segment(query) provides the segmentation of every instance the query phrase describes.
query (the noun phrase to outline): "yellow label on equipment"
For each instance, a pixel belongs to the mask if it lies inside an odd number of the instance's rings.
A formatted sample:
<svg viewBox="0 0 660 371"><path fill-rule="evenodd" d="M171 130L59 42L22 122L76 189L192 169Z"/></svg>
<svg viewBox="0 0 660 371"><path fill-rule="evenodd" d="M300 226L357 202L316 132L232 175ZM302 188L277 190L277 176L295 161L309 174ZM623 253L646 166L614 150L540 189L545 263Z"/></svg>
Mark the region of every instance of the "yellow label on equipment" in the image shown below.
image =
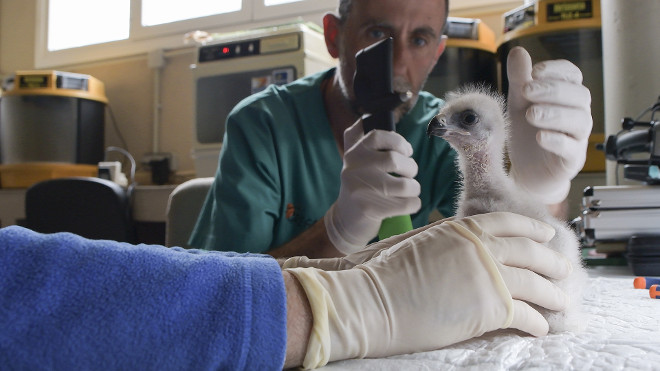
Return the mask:
<svg viewBox="0 0 660 371"><path fill-rule="evenodd" d="M593 8L591 0L587 0L585 1L572 1L552 3L547 5L547 21L550 22L572 20L578 19L593 18Z"/></svg>
<svg viewBox="0 0 660 371"><path fill-rule="evenodd" d="M20 76L19 83L20 88L44 88L49 86L49 75L28 75L26 76Z"/></svg>

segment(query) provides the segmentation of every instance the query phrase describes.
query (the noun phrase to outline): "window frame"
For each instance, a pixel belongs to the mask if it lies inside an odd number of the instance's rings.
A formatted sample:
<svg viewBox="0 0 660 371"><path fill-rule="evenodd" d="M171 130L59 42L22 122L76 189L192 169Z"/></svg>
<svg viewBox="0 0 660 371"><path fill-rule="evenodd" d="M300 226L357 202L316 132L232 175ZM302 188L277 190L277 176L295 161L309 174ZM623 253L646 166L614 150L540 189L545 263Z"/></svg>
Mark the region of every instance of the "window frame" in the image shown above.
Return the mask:
<svg viewBox="0 0 660 371"><path fill-rule="evenodd" d="M277 25L292 22L302 16L327 11L335 11L336 2L329 0L305 0L266 7L264 0L242 0L242 7L240 11L145 27L141 25L142 0L131 0L131 15L129 37L128 39L53 51L48 50L48 12L49 0L37 0L36 14L35 67L40 69L94 62L116 58L123 58L151 52L160 49L179 49L188 47L184 42L184 34L191 31L200 30L211 33L220 32L227 32L268 25Z"/></svg>
<svg viewBox="0 0 660 371"><path fill-rule="evenodd" d="M131 29L129 39L133 38L137 40L158 38L164 35L177 34L182 35L192 30L203 30L211 28L217 28L218 25L229 25L245 23L249 22L252 18L253 0L242 0L241 10L232 12L201 17L157 25L151 26L144 26L141 24L142 14L142 0L131 0L131 19L130 23Z"/></svg>
<svg viewBox="0 0 660 371"><path fill-rule="evenodd" d="M308 13L316 11L335 11L338 3L338 0L306 0L270 6L265 6L265 1L261 0L262 1L256 1L253 5L253 12L255 20L259 20L273 18L285 17L291 14L297 14Z"/></svg>

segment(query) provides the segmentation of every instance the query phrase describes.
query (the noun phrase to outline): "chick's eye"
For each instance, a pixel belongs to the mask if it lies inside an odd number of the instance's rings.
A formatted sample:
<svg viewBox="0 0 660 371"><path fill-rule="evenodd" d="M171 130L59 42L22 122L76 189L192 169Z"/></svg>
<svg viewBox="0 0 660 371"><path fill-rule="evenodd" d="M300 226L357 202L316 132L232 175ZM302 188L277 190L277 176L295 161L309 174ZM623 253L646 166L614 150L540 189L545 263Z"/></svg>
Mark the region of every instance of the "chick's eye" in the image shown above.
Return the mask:
<svg viewBox="0 0 660 371"><path fill-rule="evenodd" d="M461 113L461 122L466 125L473 125L479 122L479 117L474 111L470 110L466 110Z"/></svg>

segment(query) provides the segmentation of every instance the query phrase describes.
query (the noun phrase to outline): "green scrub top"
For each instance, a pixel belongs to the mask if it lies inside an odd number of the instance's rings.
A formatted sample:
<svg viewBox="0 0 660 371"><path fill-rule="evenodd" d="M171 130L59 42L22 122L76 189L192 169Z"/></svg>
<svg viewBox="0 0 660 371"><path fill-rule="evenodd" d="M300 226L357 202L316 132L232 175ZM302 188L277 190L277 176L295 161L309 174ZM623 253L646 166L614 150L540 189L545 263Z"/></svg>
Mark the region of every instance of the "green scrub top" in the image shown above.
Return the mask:
<svg viewBox="0 0 660 371"><path fill-rule="evenodd" d="M294 81L284 86L272 85L263 91L245 98L228 115L219 164L214 183L208 195L190 239L190 246L212 250L262 253L282 245L292 239L322 218L339 195L342 161L327 116L321 90L322 81L333 76L335 68ZM417 103L397 125L397 131L410 142L414 150L413 157L420 169L416 178L421 186L422 209L412 216L413 227L418 228L428 223L430 213L436 208L444 217L453 215L458 189L458 171L455 165L455 153L444 139L426 136L426 126L444 102L425 92L421 92Z"/></svg>

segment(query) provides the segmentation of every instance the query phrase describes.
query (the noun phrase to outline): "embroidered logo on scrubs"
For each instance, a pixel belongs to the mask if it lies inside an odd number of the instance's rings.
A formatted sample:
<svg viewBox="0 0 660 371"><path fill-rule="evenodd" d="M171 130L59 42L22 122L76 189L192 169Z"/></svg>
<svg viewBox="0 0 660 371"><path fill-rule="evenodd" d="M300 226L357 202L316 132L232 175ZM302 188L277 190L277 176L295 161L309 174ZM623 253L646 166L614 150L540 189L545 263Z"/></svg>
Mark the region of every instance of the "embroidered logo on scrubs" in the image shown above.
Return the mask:
<svg viewBox="0 0 660 371"><path fill-rule="evenodd" d="M291 203L288 203L286 209L286 219L287 219L297 225L306 229L316 222L314 219L306 218L303 214L304 210L298 209Z"/></svg>
<svg viewBox="0 0 660 371"><path fill-rule="evenodd" d="M288 203L287 205L286 214L286 218L289 219L293 216L295 212L295 208L293 204L292 203Z"/></svg>

